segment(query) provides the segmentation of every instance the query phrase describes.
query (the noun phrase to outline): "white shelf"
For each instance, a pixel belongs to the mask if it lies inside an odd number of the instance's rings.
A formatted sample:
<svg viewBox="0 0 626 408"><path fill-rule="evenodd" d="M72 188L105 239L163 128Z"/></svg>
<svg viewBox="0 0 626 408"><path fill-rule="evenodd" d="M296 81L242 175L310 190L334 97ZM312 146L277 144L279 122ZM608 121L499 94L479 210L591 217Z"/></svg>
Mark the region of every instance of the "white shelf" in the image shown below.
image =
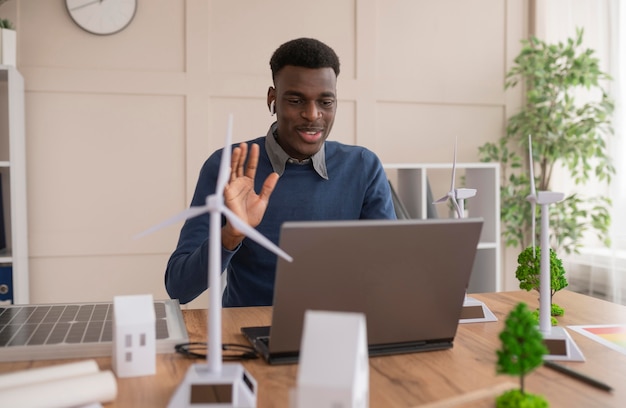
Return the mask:
<svg viewBox="0 0 626 408"><path fill-rule="evenodd" d="M456 163L457 179L454 186L459 187L477 188L477 194L465 203L470 217L481 217L484 221L483 227L471 278L467 293L497 292L501 290L500 210L500 167L498 163ZM447 183L446 191L449 190L449 179L452 169L452 163L401 163L397 164L385 164L384 166L400 199L412 218L426 219L428 212L428 208L431 204L427 200L430 175L447 175ZM465 178L461 186L461 177Z"/></svg>
<svg viewBox="0 0 626 408"><path fill-rule="evenodd" d="M5 231L7 248L0 251L0 264L4 266L8 265L12 268L13 300L14 304L24 304L29 303L29 280L28 259L26 181L25 144L24 87L24 80L20 73L13 67L0 64L0 177L2 177L2 193Z"/></svg>

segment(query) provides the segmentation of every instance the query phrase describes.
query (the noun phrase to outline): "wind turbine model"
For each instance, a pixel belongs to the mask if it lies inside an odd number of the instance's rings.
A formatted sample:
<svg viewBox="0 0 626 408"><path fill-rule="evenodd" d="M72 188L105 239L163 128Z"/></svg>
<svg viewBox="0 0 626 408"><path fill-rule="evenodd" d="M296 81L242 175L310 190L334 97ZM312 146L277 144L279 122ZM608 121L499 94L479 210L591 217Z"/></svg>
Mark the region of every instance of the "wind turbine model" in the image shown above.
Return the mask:
<svg viewBox="0 0 626 408"><path fill-rule="evenodd" d="M468 188L463 188L455 189L456 162L457 146L457 140L455 139L454 153L450 191L444 196L434 202L433 204L441 203L446 201L451 200L457 212L458 218L464 218L464 200L475 196L477 191L476 189Z"/></svg>
<svg viewBox="0 0 626 408"><path fill-rule="evenodd" d="M464 218L464 200L476 196L477 190L472 188L463 188L455 189L456 163L458 137L455 141L450 191L444 196L432 203L435 204L444 202L451 200L454 205L459 219ZM497 321L496 317L484 303L474 298L470 297L466 295L464 301L462 313L459 322L464 323L484 322L491 321Z"/></svg>
<svg viewBox="0 0 626 408"><path fill-rule="evenodd" d="M549 226L549 205L563 200L564 194L559 192L543 191L536 192L533 165L532 140L530 134L528 139L529 149L530 186L531 192L526 198L531 204L533 257L535 255L535 204L541 205L541 230L540 243L541 247L540 272L540 291L539 320L540 330L549 349L548 354L544 356L545 359L554 360L584 361L584 356L567 332L561 327L551 327L551 282L550 259Z"/></svg>
<svg viewBox="0 0 626 408"><path fill-rule="evenodd" d="M222 364L222 335L221 312L221 242L220 235L222 214L231 222L233 226L247 236L276 254L291 262L292 258L272 242L239 218L224 205L223 192L230 175L231 142L233 118L230 114L226 139L221 159L215 193L206 197L206 205L192 207L138 235L144 236L174 223L206 213L210 213L209 247L209 299L207 363L190 366L184 379L175 392L168 406L172 408L198 406L211 406L230 407L256 407L256 382L239 363Z"/></svg>

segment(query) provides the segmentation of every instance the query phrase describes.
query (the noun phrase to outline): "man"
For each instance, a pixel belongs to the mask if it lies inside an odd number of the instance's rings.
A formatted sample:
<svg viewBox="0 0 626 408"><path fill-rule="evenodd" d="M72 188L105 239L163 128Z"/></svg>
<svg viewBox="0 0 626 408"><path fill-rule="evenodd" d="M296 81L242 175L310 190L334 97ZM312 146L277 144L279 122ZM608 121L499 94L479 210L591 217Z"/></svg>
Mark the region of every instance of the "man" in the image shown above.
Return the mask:
<svg viewBox="0 0 626 408"><path fill-rule="evenodd" d="M243 143L233 149L231 164L231 176L224 192L225 204L237 215L272 241L278 243L280 228L284 221L371 219L395 218L390 189L382 166L375 154L365 148L326 141L331 131L337 107L336 79L339 73L339 61L335 51L315 39L301 38L282 44L274 53L270 61L274 86L268 89L267 104L272 115L277 115L266 136ZM222 301L224 307L272 305L275 271L277 260L275 255L243 235L228 222L222 220L222 266L227 272L227 284ZM168 263L165 275L166 289L171 297L186 304L207 289L209 214L189 219L182 228L178 244ZM221 154L220 150L211 155L202 167L191 206L204 205L207 196L214 193Z"/></svg>

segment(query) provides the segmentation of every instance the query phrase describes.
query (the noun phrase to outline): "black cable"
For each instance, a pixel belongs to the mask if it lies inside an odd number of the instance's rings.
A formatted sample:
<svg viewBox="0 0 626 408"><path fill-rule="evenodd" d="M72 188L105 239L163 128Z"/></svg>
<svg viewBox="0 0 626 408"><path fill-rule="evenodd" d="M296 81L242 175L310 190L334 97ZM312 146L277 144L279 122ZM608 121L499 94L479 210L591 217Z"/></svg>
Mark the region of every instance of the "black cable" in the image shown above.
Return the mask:
<svg viewBox="0 0 626 408"><path fill-rule="evenodd" d="M246 360L259 358L257 352L250 346L238 344L222 344L222 351L231 352L231 354L225 353L222 354L222 360L230 361L237 360ZM191 342L189 343L183 343L175 345L175 351L189 358L206 359L207 357L207 342Z"/></svg>

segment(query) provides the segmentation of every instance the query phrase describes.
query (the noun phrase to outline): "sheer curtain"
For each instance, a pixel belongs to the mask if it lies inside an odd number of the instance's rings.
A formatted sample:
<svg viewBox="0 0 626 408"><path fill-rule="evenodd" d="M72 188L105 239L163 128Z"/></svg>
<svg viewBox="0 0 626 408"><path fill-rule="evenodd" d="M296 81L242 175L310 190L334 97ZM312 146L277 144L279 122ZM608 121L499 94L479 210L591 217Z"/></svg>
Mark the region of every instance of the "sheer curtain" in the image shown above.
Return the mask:
<svg viewBox="0 0 626 408"><path fill-rule="evenodd" d="M592 194L609 196L613 201L611 235L612 246L607 249L590 234L586 239L580 254L566 256L564 260L570 285L594 295L619 303L626 303L626 279L622 279L626 271L626 164L626 63L626 3L622 0L541 0L538 4L538 21L542 22L537 34L550 43L562 41L575 36L577 26L584 28L583 48L593 48L600 61L602 70L609 73L614 79L607 84L607 88L615 103L613 122L615 133L607 142L617 173L609 186L597 185L586 187L583 192L569 180L565 172L560 172L554 180L554 188L566 193L578 190L586 195Z"/></svg>
<svg viewBox="0 0 626 408"><path fill-rule="evenodd" d="M626 4L621 0L610 0L609 4L610 8L610 59L612 63L610 67L610 72L614 79L611 85L611 93L616 103L616 108L614 116L615 136L611 141L611 147L615 154L613 158L616 165L617 174L610 190L610 195L613 200L613 210L612 214L613 220L611 234L613 243L610 254L610 265L613 278L613 301L624 303L626 299L623 295L623 287L626 281L621 278L626 272L626 159L626 13Z"/></svg>

